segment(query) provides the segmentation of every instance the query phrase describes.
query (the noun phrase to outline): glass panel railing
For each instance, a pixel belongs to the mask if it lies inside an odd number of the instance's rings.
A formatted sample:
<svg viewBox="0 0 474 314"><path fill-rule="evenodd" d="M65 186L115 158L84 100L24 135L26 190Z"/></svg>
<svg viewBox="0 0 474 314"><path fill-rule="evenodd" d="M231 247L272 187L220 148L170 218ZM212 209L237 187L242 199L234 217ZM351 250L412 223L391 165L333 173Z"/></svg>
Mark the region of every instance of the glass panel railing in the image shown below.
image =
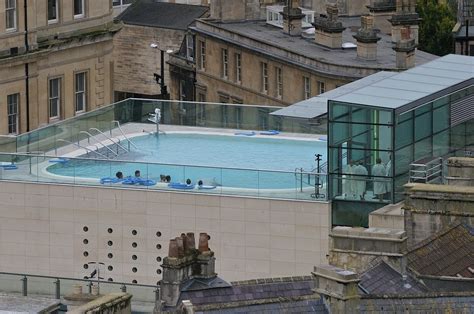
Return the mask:
<svg viewBox="0 0 474 314"><path fill-rule="evenodd" d="M287 199L295 199L321 201L327 201L327 178L325 174L297 171L292 172L249 169L193 166L160 163L138 162L77 157L58 157L41 154L22 154L0 153L0 180L74 184L78 185L165 190L185 190L192 193L204 193ZM139 171L139 178L135 175ZM95 155L89 152L90 157ZM192 183L187 183L188 178Z"/></svg>

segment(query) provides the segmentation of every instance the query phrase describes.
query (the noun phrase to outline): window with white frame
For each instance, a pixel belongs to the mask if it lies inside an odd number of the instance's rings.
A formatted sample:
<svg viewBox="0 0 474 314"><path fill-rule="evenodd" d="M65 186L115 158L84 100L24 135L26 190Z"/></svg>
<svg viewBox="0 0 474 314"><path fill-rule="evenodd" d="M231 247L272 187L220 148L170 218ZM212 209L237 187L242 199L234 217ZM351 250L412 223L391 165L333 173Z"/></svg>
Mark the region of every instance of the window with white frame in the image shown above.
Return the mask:
<svg viewBox="0 0 474 314"><path fill-rule="evenodd" d="M267 92L268 94L268 64L264 62L261 63L262 82L262 92L266 94Z"/></svg>
<svg viewBox="0 0 474 314"><path fill-rule="evenodd" d="M56 119L60 117L61 97L61 78L55 78L49 80L49 118L52 119Z"/></svg>
<svg viewBox="0 0 474 314"><path fill-rule="evenodd" d="M74 0L74 18L81 18L85 16L85 3L84 5L85 0Z"/></svg>
<svg viewBox="0 0 474 314"><path fill-rule="evenodd" d="M58 0L48 0L47 3L48 7L47 8L48 19L48 23L54 23L58 22L59 9L58 8Z"/></svg>
<svg viewBox="0 0 474 314"><path fill-rule="evenodd" d="M16 0L6 0L5 3L5 9L6 29L7 31L16 30L17 26L17 19L16 4Z"/></svg>
<svg viewBox="0 0 474 314"><path fill-rule="evenodd" d="M7 105L8 125L8 134L18 134L19 130L19 95L18 93L16 94L8 95L7 98Z"/></svg>
<svg viewBox="0 0 474 314"><path fill-rule="evenodd" d="M304 99L307 99L311 97L311 82L309 77L304 76L303 78L304 82Z"/></svg>
<svg viewBox="0 0 474 314"><path fill-rule="evenodd" d="M222 50L222 77L226 79L228 78L228 50L224 48Z"/></svg>
<svg viewBox="0 0 474 314"><path fill-rule="evenodd" d="M236 77L236 81L239 85L240 84L242 83L242 68L241 55L240 53L236 53L235 56L235 63Z"/></svg>
<svg viewBox="0 0 474 314"><path fill-rule="evenodd" d="M85 72L75 73L75 111L76 113L80 113L86 111L87 105L87 73Z"/></svg>
<svg viewBox="0 0 474 314"><path fill-rule="evenodd" d="M199 67L201 70L205 70L206 66L206 43L203 41L199 41L200 56L199 61Z"/></svg>
<svg viewBox="0 0 474 314"><path fill-rule="evenodd" d="M277 98L282 98L283 90L283 83L282 70L280 67L276 67L276 86Z"/></svg>
<svg viewBox="0 0 474 314"><path fill-rule="evenodd" d="M187 34L186 37L187 57L188 60L193 61L194 59L194 36L191 34Z"/></svg>
<svg viewBox="0 0 474 314"><path fill-rule="evenodd" d="M318 82L318 94L320 94L325 93L326 89L325 86L325 82L319 81Z"/></svg>

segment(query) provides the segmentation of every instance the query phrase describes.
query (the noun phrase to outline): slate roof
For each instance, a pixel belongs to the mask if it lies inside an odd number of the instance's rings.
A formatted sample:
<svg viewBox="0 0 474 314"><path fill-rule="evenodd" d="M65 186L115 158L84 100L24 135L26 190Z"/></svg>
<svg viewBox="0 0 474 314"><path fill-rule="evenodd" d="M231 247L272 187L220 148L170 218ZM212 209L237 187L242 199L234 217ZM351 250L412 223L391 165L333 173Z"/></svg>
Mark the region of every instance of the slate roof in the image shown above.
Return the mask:
<svg viewBox="0 0 474 314"><path fill-rule="evenodd" d="M416 245L407 255L408 263L409 268L422 275L459 277L474 278L474 227L463 224L459 224L449 229L438 233Z"/></svg>
<svg viewBox="0 0 474 314"><path fill-rule="evenodd" d="M364 294L399 294L403 295L420 293L429 291L426 287L413 278L409 273L404 281L403 276L389 265L383 261L380 261L377 265L369 269L365 272L361 274L359 286Z"/></svg>
<svg viewBox="0 0 474 314"><path fill-rule="evenodd" d="M357 305L354 313L474 313L474 297L473 292L461 292L459 293L449 293L441 294L437 293L406 297L393 296L375 297L363 297Z"/></svg>
<svg viewBox="0 0 474 314"><path fill-rule="evenodd" d="M260 279L237 282L231 282L233 286L202 290L185 291L181 293L180 300L190 300L193 305L196 306L196 312L217 313L215 312L224 313L273 312L277 311L290 312L296 312L300 313L317 311L327 313L326 309L319 295L313 293L314 285L314 279L310 276L294 277Z"/></svg>
<svg viewBox="0 0 474 314"><path fill-rule="evenodd" d="M180 30L186 30L193 23L195 19L202 17L208 12L208 7L204 6L181 4L161 2L157 2L153 0L139 0L135 2L115 19L120 20L127 24L144 26Z"/></svg>

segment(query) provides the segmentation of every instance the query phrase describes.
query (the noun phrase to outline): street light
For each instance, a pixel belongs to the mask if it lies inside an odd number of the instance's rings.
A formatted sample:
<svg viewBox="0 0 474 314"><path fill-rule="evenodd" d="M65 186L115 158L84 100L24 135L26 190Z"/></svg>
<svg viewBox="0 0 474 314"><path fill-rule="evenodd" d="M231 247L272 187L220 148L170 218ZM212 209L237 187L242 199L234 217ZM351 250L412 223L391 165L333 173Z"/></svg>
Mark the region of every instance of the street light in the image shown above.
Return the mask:
<svg viewBox="0 0 474 314"><path fill-rule="evenodd" d="M161 94L162 99L166 99L170 96L168 94L167 87L164 81L164 68L165 64L164 59L164 55L165 51L159 48L157 43L151 43L150 46L153 49L158 49L160 52L160 74L156 73L154 73L154 77L156 81L160 86ZM169 49L165 52L169 54L174 52L172 51L174 50Z"/></svg>

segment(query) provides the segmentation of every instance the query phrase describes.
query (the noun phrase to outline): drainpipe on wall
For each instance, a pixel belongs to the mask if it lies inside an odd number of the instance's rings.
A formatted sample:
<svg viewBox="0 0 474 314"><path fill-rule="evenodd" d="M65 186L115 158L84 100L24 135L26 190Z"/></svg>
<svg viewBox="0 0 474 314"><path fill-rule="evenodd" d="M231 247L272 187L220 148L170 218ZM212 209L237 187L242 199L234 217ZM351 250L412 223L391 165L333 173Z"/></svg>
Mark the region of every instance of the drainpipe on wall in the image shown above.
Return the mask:
<svg viewBox="0 0 474 314"><path fill-rule="evenodd" d="M29 132L30 130L30 118L29 97L29 67L28 60L25 64L25 76L26 94L25 92L26 100L26 131ZM27 11L28 7L27 2L29 0L24 0L24 13L25 33L24 37L26 53L27 55L29 51L28 34L28 15Z"/></svg>

